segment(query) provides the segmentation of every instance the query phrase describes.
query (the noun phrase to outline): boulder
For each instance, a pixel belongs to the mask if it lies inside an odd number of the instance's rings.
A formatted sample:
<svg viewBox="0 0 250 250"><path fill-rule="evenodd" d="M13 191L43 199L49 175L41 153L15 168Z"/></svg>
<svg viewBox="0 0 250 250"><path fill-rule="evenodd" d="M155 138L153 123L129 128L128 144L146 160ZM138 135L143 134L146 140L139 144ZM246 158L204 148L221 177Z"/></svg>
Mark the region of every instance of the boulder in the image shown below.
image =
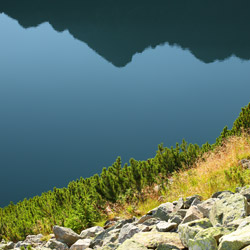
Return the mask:
<svg viewBox="0 0 250 250"><path fill-rule="evenodd" d="M132 224L126 224L121 228L120 233L118 238L118 242L121 243L122 243L126 240L129 239L135 234L141 231L140 230L137 226L136 226Z"/></svg>
<svg viewBox="0 0 250 250"><path fill-rule="evenodd" d="M61 242L54 239L50 239L45 245L44 247L46 248L58 250L67 250L69 249L67 244Z"/></svg>
<svg viewBox="0 0 250 250"><path fill-rule="evenodd" d="M237 193L233 195L231 194L222 199L216 200L210 211L209 216L210 222L214 225L226 225L233 221L237 219L244 218L247 216L247 202L245 197Z"/></svg>
<svg viewBox="0 0 250 250"><path fill-rule="evenodd" d="M220 191L215 193L214 193L211 198L216 198L220 199L225 198L235 193L231 192L232 191Z"/></svg>
<svg viewBox="0 0 250 250"><path fill-rule="evenodd" d="M115 228L118 229L122 228L124 225L136 222L139 220L135 217L128 219L120 220L116 223Z"/></svg>
<svg viewBox="0 0 250 250"><path fill-rule="evenodd" d="M171 215L169 221L171 223L176 223L177 225L181 224L181 223L183 219L180 215L174 214L175 215Z"/></svg>
<svg viewBox="0 0 250 250"><path fill-rule="evenodd" d="M120 230L121 229L115 229L114 225L113 227L107 229L96 236L93 240L90 245L91 248L96 248L98 246L100 247L106 244L115 242L118 238Z"/></svg>
<svg viewBox="0 0 250 250"><path fill-rule="evenodd" d="M247 169L250 169L250 160L248 159L243 159L239 161L239 166L240 164L243 168Z"/></svg>
<svg viewBox="0 0 250 250"><path fill-rule="evenodd" d="M169 217L169 215L173 212L173 208L174 208L173 204L169 202L162 204L156 208L148 212L147 215L151 215L156 218L160 218L159 219L164 221L168 221Z"/></svg>
<svg viewBox="0 0 250 250"><path fill-rule="evenodd" d="M179 226L175 223L173 223L162 221L160 222L157 224L156 223L156 227L157 231L162 232L169 232L176 229Z"/></svg>
<svg viewBox="0 0 250 250"><path fill-rule="evenodd" d="M191 204L193 203L195 199L198 200L200 200L201 202L202 198L202 197L198 195L192 195L194 196L187 197L185 202L184 203L184 208L186 209L190 208Z"/></svg>
<svg viewBox="0 0 250 250"><path fill-rule="evenodd" d="M104 231L105 230L101 227L99 226L95 226L93 227L92 227L82 231L80 235L80 236L82 239L91 237L95 237L98 234Z"/></svg>
<svg viewBox="0 0 250 250"><path fill-rule="evenodd" d="M142 223L142 225L148 226L152 226L155 225L160 222L160 220L156 218L153 218L149 219Z"/></svg>
<svg viewBox="0 0 250 250"><path fill-rule="evenodd" d="M183 198L179 198L179 200L178 200L176 205L174 207L173 211L174 213L178 211L183 208L184 208L184 199Z"/></svg>
<svg viewBox="0 0 250 250"><path fill-rule="evenodd" d="M203 213L201 213L197 207L198 206L191 206L188 210L182 222L183 223L192 222L190 221L198 220L203 218Z"/></svg>
<svg viewBox="0 0 250 250"><path fill-rule="evenodd" d="M205 218L203 219L194 221L179 225L178 230L181 241L184 246L188 247L188 243L189 239L194 239L195 236L201 231L208 228L212 227L212 225L209 219Z"/></svg>
<svg viewBox="0 0 250 250"><path fill-rule="evenodd" d="M233 231L232 227L231 229L224 228L222 227L212 227L207 229L206 229L199 232L194 238L189 240L188 243L189 250L217 250L219 241L220 238L224 235L231 233Z"/></svg>
<svg viewBox="0 0 250 250"><path fill-rule="evenodd" d="M141 217L137 222L137 224L139 224L143 223L148 220L154 217L150 215L145 215Z"/></svg>
<svg viewBox="0 0 250 250"><path fill-rule="evenodd" d="M54 235L55 233L56 240L57 240L68 245L69 247L75 243L79 238L80 240L80 236L73 231L72 229L58 226L54 226L53 229Z"/></svg>
<svg viewBox="0 0 250 250"><path fill-rule="evenodd" d="M227 249L234 250L239 250L249 245L250 245L250 225L249 225L239 229L238 229L230 234L223 236L220 240L220 242L218 250L229 250Z"/></svg>
<svg viewBox="0 0 250 250"><path fill-rule="evenodd" d="M173 249L177 248L178 249L184 249L184 246L183 246L177 233L159 232L142 232L135 234L131 239L131 240L139 243L147 248L151 249L155 249L160 246L164 244L167 245Z"/></svg>
<svg viewBox="0 0 250 250"><path fill-rule="evenodd" d="M209 218L209 213L212 207L217 199L218 198L211 198L199 204L197 204L197 207L201 213L202 213L205 218Z"/></svg>
<svg viewBox="0 0 250 250"><path fill-rule="evenodd" d="M90 245L92 240L90 239L79 239L81 240L77 240L70 248L70 250L84 250L88 248L89 248Z"/></svg>
<svg viewBox="0 0 250 250"><path fill-rule="evenodd" d="M133 240L129 239L130 240L127 240L121 245L116 249L119 250L131 250L129 249L133 250L131 249L136 250L145 250L149 249L142 244Z"/></svg>
<svg viewBox="0 0 250 250"><path fill-rule="evenodd" d="M250 202L250 188L245 187L241 189L240 194L246 197L247 201Z"/></svg>

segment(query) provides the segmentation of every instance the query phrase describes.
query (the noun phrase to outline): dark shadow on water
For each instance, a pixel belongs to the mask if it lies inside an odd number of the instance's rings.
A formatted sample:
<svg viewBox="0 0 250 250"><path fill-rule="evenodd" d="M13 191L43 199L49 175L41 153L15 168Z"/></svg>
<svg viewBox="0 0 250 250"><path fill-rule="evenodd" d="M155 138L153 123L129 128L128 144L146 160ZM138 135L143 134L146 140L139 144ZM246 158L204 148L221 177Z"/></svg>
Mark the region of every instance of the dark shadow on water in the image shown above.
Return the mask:
<svg viewBox="0 0 250 250"><path fill-rule="evenodd" d="M1 1L0 8L0 12L3 12L15 19L24 27L32 27L44 22L49 22L55 30L59 31L68 30L76 38L86 43L104 58L116 66L121 67L129 63L135 53L140 53L148 47L153 47L167 42L171 45L175 44L188 49L199 59L206 63L212 62L216 60L223 60L233 55L243 59L250 59L250 0L191 0L187 1L181 0L105 0L28 0L24 1L16 0Z"/></svg>

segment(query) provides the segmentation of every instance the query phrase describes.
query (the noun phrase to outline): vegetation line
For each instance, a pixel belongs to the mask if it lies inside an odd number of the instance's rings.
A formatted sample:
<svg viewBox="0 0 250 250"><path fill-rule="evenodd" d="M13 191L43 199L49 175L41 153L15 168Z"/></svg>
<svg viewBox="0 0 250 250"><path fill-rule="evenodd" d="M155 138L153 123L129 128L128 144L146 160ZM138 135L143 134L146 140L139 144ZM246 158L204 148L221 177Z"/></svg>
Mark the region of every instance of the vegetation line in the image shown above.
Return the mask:
<svg viewBox="0 0 250 250"><path fill-rule="evenodd" d="M16 204L11 203L6 207L0 209L0 239L16 241L24 239L29 234L36 234L41 233L46 235L50 233L53 225L59 225L69 227L79 233L83 229L92 225L107 215L107 204L128 204L136 202L139 208L141 203L145 202L145 191L153 187L157 184L170 199L175 197L182 193L187 194L192 191L199 192L203 187L196 182L206 183L210 180L207 196L214 190L214 185L219 185L218 180L208 169L201 164L204 160L213 162L214 156L218 157L218 149L224 144L226 138L230 144L225 144L223 148L228 151L229 145L233 145L234 141L243 148L249 147L249 137L245 134L250 128L250 102L241 112L235 121L231 130L225 127L220 136L216 139L216 143L211 145L207 143L200 147L196 144L188 144L184 139L180 146L177 142L176 147L167 148L160 144L155 157L144 161L138 161L131 159L129 164L122 165L120 156L111 167L103 168L101 175L97 174L87 179L81 178L80 179L69 183L67 188L57 188L30 199L26 199ZM228 164L225 162L215 171L218 175L223 172L225 177L224 182L236 185L240 184L244 182L244 177L235 167L228 170L224 166ZM172 184L169 184L169 177L172 176ZM195 164L197 168L191 168ZM243 156L245 151L240 152ZM202 172L201 176L197 174ZM231 151L230 155L234 155Z"/></svg>

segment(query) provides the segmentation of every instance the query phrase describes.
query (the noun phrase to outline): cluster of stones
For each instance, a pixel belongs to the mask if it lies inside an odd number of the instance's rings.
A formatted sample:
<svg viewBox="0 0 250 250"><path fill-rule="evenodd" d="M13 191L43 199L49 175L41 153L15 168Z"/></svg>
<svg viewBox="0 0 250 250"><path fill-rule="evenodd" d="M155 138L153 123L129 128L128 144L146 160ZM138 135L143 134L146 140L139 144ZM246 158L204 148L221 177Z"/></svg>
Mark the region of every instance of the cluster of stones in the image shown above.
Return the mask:
<svg viewBox="0 0 250 250"><path fill-rule="evenodd" d="M29 245L38 250L89 250L93 249L108 250L114 249L121 250L145 250L149 249L166 250L174 249L177 250L187 249L194 250L250 250L250 188L245 187L238 189L235 194L229 191L217 192L208 200L202 201L202 197L196 195L185 199L181 198L173 203L167 202L152 210L139 219L134 218L125 220L116 219L106 222L104 228L98 226L87 229L78 234L68 228L54 226L53 233L47 242L42 241L43 235L30 235L23 241L15 243L11 242L1 242L0 249L6 250L11 249L18 250L22 247L27 248Z"/></svg>

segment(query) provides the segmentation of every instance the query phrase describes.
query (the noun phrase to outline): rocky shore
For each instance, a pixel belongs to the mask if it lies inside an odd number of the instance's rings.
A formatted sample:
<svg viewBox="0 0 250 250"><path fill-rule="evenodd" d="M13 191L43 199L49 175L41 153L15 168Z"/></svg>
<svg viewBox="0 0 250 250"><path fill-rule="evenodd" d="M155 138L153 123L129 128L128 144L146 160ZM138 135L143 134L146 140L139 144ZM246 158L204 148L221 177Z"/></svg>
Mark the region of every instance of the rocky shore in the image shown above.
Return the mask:
<svg viewBox="0 0 250 250"><path fill-rule="evenodd" d="M68 228L57 226L53 226L53 234L45 237L41 234L27 236L25 240L16 243L2 241L0 244L0 249L6 250L15 249L13 250L27 249L48 250L52 249L59 250L89 250L93 249L108 250L114 249L121 250L145 250L149 249L166 250L174 249L177 250L187 249L194 250L250 250L250 187L238 188L236 194L229 191L216 192L209 200L204 200L198 195L185 198L181 198L177 201L164 203L149 212L140 218L123 219L115 218L106 222L104 227L96 226L85 230L78 234Z"/></svg>

